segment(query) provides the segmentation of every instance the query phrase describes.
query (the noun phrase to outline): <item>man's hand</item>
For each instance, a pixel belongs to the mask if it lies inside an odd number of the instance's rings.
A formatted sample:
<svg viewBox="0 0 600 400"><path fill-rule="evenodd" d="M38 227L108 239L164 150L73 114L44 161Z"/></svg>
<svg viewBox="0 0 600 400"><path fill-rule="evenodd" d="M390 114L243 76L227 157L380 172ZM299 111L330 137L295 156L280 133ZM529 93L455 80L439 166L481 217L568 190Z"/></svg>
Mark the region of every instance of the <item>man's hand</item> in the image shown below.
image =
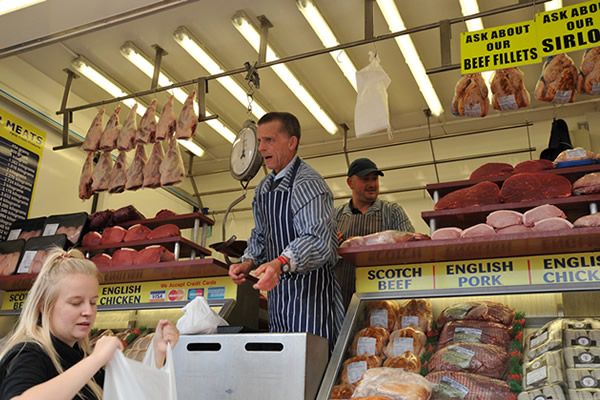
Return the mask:
<svg viewBox="0 0 600 400"><path fill-rule="evenodd" d="M259 281L252 287L255 289L269 291L273 289L279 282L280 275L282 274L282 263L277 259L273 260L263 264L253 272L255 276L259 277Z"/></svg>
<svg viewBox="0 0 600 400"><path fill-rule="evenodd" d="M233 264L229 267L228 275L231 277L232 281L238 285L243 284L246 280L246 276L251 270L253 266L253 260L248 260L241 263Z"/></svg>

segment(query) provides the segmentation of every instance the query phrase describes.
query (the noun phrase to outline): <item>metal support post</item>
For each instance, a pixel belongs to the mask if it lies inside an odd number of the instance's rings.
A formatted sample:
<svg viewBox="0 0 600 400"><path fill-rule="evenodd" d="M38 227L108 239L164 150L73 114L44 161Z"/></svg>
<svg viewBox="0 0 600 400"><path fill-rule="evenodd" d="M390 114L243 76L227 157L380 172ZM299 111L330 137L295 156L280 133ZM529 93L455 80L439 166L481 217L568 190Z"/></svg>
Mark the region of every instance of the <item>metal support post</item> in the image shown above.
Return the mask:
<svg viewBox="0 0 600 400"><path fill-rule="evenodd" d="M65 112L66 109L71 86L73 80L79 77L76 73L71 70L67 68L62 70L67 74L67 78L64 89L60 110L64 112L63 117L62 142L62 148L69 146L69 124L72 123L72 111Z"/></svg>
<svg viewBox="0 0 600 400"><path fill-rule="evenodd" d="M364 0L364 39L369 39L373 38L374 34L373 14L374 0Z"/></svg>
<svg viewBox="0 0 600 400"><path fill-rule="evenodd" d="M198 122L203 122L214 119L218 119L218 115L215 114L207 117L206 112L206 93L208 93L208 82L206 78L203 78L198 81L197 88L197 99L199 111L198 112Z"/></svg>
<svg viewBox="0 0 600 400"><path fill-rule="evenodd" d="M167 52L158 45L155 44L151 46L155 49L154 68L153 74L151 82L151 89L157 89L160 72L161 67L162 57L168 54Z"/></svg>
<svg viewBox="0 0 600 400"><path fill-rule="evenodd" d="M268 30L274 26L272 24L265 15L262 15L257 17L257 18L260 23L261 33L259 50L258 59L258 65L264 64L266 60L266 54L268 35Z"/></svg>
<svg viewBox="0 0 600 400"><path fill-rule="evenodd" d="M440 34L441 58L441 66L447 66L451 64L451 25L449 20L440 20L440 26L439 30Z"/></svg>
<svg viewBox="0 0 600 400"><path fill-rule="evenodd" d="M344 131L343 142L343 151L345 158L347 168L350 164L349 159L347 148L348 133L349 129L348 125L345 123L341 123L340 126L343 130Z"/></svg>

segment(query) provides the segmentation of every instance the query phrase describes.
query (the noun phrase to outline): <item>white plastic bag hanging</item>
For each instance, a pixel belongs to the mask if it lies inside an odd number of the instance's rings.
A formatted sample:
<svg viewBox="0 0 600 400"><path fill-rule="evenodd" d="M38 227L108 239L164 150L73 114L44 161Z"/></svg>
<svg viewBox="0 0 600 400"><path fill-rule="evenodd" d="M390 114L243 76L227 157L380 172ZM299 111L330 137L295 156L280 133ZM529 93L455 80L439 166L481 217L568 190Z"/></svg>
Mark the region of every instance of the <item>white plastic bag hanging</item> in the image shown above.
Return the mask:
<svg viewBox="0 0 600 400"><path fill-rule="evenodd" d="M218 326L228 325L228 323L211 309L204 297L199 296L183 307L184 314L177 322L176 326L181 334L210 334L216 332Z"/></svg>
<svg viewBox="0 0 600 400"><path fill-rule="evenodd" d="M133 399L156 400L177 400L174 366L171 345L167 346L166 362L164 367L160 369L156 368L154 363L153 342L149 347L143 362L136 361L125 357L122 351L118 351L105 367L104 400L128 400Z"/></svg>
<svg viewBox="0 0 600 400"><path fill-rule="evenodd" d="M389 110L387 89L391 82L391 80L380 64L379 56L370 51L369 56L370 64L356 73L358 95L355 108L355 133L357 137L380 132L390 132L391 128L389 118Z"/></svg>

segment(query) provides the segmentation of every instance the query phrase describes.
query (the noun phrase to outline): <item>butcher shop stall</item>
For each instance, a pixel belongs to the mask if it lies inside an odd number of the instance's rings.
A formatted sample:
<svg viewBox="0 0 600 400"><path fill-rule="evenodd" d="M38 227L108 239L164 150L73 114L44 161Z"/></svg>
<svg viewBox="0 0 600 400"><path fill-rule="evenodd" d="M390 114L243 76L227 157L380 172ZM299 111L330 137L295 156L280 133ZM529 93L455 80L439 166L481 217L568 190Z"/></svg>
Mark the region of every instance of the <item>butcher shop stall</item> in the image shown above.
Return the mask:
<svg viewBox="0 0 600 400"><path fill-rule="evenodd" d="M507 400L600 400L600 9L598 2L574 0L420 0L332 0L126 1L34 0L6 7L0 0L0 200L0 342L14 327L29 291L51 248L80 249L102 274L92 344L107 334L121 338L126 358L143 360L159 320L178 321L192 302L201 302L217 322L200 334L183 335L174 353L178 398L236 399ZM354 204L347 174L352 161L369 157L380 171L377 198L402 206L415 231L388 230L339 239L339 262L356 268L356 288L331 354L326 339L305 333L268 332L267 314L269 293L253 289L254 277L238 287L228 276L229 266L241 259L254 226L253 191L270 172L264 165L257 137L257 120L270 111L290 111L302 124L298 155L325 179L336 208Z"/></svg>

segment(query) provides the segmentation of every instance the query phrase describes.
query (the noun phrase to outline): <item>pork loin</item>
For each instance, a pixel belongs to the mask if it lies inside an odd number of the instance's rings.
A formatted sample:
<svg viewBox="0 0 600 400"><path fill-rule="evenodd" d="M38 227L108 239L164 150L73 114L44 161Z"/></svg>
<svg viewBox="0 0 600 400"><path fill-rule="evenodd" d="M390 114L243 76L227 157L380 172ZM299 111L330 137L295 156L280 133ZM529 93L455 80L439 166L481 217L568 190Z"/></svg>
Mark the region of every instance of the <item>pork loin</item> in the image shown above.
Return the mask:
<svg viewBox="0 0 600 400"><path fill-rule="evenodd" d="M512 210L499 210L493 212L488 215L486 219L486 223L494 228L499 229L514 225L519 225L523 223L523 214Z"/></svg>
<svg viewBox="0 0 600 400"><path fill-rule="evenodd" d="M556 206L548 204L546 204L534 208L527 211L523 214L523 224L530 227L534 227L535 223L544 219L553 217L566 218L566 216L564 212Z"/></svg>
<svg viewBox="0 0 600 400"><path fill-rule="evenodd" d="M468 228L464 230L461 234L461 238L479 237L488 236L492 236L496 234L495 230L489 225L481 223L483 224L478 224Z"/></svg>
<svg viewBox="0 0 600 400"><path fill-rule="evenodd" d="M445 228L441 228L434 231L431 235L431 240L436 240L457 239L461 237L462 229L454 227L447 227Z"/></svg>
<svg viewBox="0 0 600 400"><path fill-rule="evenodd" d="M558 217L550 217L552 218L547 218L540 221L536 222L532 230L535 232L542 231L555 231L568 229L572 229L573 225L568 220Z"/></svg>

